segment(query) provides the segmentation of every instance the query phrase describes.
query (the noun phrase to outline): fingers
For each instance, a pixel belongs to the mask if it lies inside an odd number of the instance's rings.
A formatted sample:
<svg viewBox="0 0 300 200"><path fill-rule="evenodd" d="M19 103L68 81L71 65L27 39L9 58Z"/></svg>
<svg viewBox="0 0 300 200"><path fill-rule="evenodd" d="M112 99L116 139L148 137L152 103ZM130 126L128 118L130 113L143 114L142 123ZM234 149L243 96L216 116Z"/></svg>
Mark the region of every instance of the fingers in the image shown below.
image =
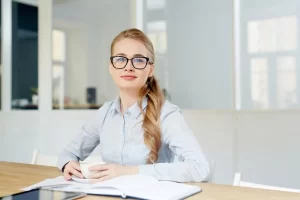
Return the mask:
<svg viewBox="0 0 300 200"><path fill-rule="evenodd" d="M107 170L103 171L101 171L93 174L88 178L95 179L99 179L105 176L108 176L109 175L109 171Z"/></svg>
<svg viewBox="0 0 300 200"><path fill-rule="evenodd" d="M77 170L77 171L81 171L80 166L78 162L73 162L72 161L71 166Z"/></svg>
<svg viewBox="0 0 300 200"><path fill-rule="evenodd" d="M83 175L75 169L73 167L70 171L70 173L74 175L79 178L83 178Z"/></svg>
<svg viewBox="0 0 300 200"><path fill-rule="evenodd" d="M67 181L71 180L71 175L70 177L69 173L64 173L64 179Z"/></svg>
<svg viewBox="0 0 300 200"><path fill-rule="evenodd" d="M80 171L80 167L78 162L74 161L70 161L66 166L64 172L64 177L66 180L70 180L72 175L73 175L79 178L83 178L83 176Z"/></svg>

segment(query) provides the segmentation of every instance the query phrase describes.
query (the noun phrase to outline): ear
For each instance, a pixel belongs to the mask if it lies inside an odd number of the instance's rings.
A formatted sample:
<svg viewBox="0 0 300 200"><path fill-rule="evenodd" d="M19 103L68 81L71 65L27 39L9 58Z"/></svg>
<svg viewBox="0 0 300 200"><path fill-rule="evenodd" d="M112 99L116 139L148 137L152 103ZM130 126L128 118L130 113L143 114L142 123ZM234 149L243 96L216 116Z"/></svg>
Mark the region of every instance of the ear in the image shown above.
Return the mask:
<svg viewBox="0 0 300 200"><path fill-rule="evenodd" d="M149 77L153 76L154 72L154 64L151 64L150 66Z"/></svg>

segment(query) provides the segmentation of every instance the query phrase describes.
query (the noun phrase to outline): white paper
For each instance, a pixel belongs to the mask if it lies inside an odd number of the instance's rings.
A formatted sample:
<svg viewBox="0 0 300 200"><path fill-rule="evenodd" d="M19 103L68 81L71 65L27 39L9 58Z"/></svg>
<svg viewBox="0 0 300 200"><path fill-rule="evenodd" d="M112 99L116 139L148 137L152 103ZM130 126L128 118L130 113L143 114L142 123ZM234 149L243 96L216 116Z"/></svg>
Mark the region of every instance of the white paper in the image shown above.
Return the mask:
<svg viewBox="0 0 300 200"><path fill-rule="evenodd" d="M158 199L156 200L165 199L171 199L169 200L181 199L201 191L201 188L194 186L172 182L166 181L159 181L150 176L140 175L130 175L126 176L122 176L101 182L95 183L94 184L88 183L81 183L73 181L65 181L63 176L61 176L54 179L47 179L41 182L28 187L21 189L26 191L31 190L37 188L43 188L64 191L71 191L82 192L90 194L123 196L121 197L125 198L127 196L138 198L147 199Z"/></svg>
<svg viewBox="0 0 300 200"><path fill-rule="evenodd" d="M77 184L72 181L65 181L63 176L58 176L60 177L57 177L53 179L47 179L43 181L30 186L25 188L23 188L20 190L27 191L34 189L49 186L47 187L52 186L54 187L52 188L57 187L62 187L66 185L68 185Z"/></svg>
<svg viewBox="0 0 300 200"><path fill-rule="evenodd" d="M133 175L131 176L123 176L116 179L112 179L106 183L104 182L100 183L96 183L93 187L97 185L103 184L104 185L108 184L117 188L118 188L126 194L126 196L136 197L136 198L164 200L169 199L182 199L193 194L200 192L201 188L194 186L184 184L167 181L159 181L150 176L138 175Z"/></svg>

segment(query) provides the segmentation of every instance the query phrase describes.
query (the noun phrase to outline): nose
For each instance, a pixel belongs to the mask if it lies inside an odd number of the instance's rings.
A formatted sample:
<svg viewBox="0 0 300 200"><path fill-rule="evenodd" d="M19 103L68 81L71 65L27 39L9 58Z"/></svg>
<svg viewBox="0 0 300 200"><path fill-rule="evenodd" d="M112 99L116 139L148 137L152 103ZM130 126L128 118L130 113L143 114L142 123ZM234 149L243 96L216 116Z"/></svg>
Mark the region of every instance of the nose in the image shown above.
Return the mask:
<svg viewBox="0 0 300 200"><path fill-rule="evenodd" d="M134 66L133 68L132 60L128 60L128 62L125 68L125 71L134 71Z"/></svg>

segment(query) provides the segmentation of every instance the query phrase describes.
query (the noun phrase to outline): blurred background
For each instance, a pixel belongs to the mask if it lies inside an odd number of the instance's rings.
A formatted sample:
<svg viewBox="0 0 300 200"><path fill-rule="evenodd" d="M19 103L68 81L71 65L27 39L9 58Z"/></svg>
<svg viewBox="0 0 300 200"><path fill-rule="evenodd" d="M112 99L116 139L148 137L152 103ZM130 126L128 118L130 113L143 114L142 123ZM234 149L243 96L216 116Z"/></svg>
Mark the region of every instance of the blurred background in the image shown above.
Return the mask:
<svg viewBox="0 0 300 200"><path fill-rule="evenodd" d="M154 44L156 55L155 73L167 98L182 109L188 124L194 132L209 160L214 166L213 183L232 184L234 173L238 171L249 181L285 187L300 188L300 160L298 159L300 152L300 64L299 36L300 18L300 0L124 0L1 0L1 29L0 80L1 88L0 135L0 160L29 163L34 147L48 154L57 155L68 141L79 131L81 126L89 116L105 102L114 99L118 93L108 71L111 41L122 30L135 27L144 31Z"/></svg>

